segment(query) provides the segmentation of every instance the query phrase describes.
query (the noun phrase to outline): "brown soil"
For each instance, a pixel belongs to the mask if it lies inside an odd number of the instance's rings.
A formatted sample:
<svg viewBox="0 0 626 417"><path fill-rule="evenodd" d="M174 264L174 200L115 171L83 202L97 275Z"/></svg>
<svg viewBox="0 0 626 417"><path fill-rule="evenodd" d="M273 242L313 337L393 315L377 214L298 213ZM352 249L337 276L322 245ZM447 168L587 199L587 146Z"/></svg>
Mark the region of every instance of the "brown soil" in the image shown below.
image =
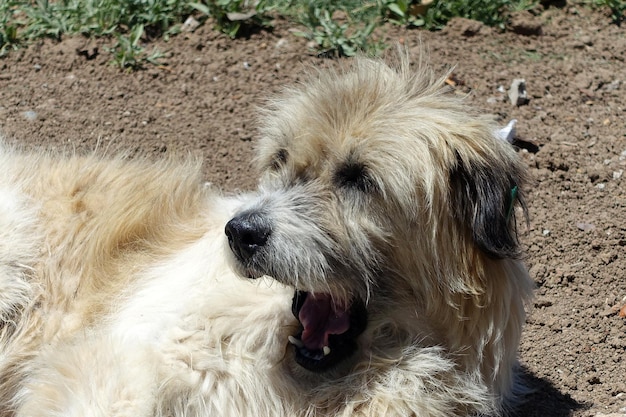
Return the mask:
<svg viewBox="0 0 626 417"><path fill-rule="evenodd" d="M626 415L626 320L618 312L626 303L626 96L626 28L611 24L607 13L568 6L563 9L549 9L536 16L524 12L515 17L511 31L504 34L471 21L455 20L443 31L436 33L387 28L388 40L406 43L416 55L420 38L428 48L436 69L455 65L456 90L477 107L500 117L502 124L517 118L520 153L528 164L533 180L528 189L531 224L521 235L527 250L527 263L538 287L534 308L527 321L520 357L528 384L536 390L518 412L518 416L598 416L605 414ZM204 27L155 46L170 53L168 65L126 74L110 64L105 44L76 37L59 43L44 41L0 59L0 129L9 142L76 149L123 149L132 153L194 152L206 159L205 178L229 190L254 188L255 175L250 166L256 134L256 107L281 87L299 80L305 68L337 65L334 61L318 58L307 49L306 41L290 34L284 22L278 22L273 32L258 32L245 39L231 40ZM525 78L530 102L520 107L512 106L500 87L507 88L514 78Z"/></svg>

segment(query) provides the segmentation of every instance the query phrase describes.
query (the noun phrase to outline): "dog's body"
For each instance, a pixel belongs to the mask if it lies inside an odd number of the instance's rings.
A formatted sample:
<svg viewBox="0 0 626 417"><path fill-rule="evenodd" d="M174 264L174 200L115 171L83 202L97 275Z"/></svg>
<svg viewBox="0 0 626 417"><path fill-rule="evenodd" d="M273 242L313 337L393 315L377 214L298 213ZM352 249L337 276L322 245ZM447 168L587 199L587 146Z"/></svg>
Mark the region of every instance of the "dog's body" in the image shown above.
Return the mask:
<svg viewBox="0 0 626 417"><path fill-rule="evenodd" d="M447 416L502 413L515 388L515 359L531 283L517 255L512 208L524 173L511 147L495 138L493 124L470 114L458 99L442 94L439 81L424 67L412 74L405 59L394 69L379 62L360 59L348 73L325 73L302 89L288 92L265 113L258 161L262 174L258 193L225 198L200 181L198 163L169 160L158 162L75 156L59 157L0 149L0 416Z"/></svg>

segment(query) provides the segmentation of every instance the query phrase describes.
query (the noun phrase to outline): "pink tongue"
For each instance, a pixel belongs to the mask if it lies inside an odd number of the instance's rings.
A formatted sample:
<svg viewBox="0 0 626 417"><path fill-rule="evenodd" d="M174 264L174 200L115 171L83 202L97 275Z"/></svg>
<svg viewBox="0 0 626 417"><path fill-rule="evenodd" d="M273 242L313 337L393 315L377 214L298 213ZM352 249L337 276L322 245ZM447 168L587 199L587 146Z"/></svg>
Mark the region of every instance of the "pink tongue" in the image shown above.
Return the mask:
<svg viewBox="0 0 626 417"><path fill-rule="evenodd" d="M308 294L299 313L299 319L304 327L301 339L305 347L310 350L321 350L324 346L328 346L328 336L331 334L341 334L347 331L350 325L350 318L346 306L335 305L328 294Z"/></svg>

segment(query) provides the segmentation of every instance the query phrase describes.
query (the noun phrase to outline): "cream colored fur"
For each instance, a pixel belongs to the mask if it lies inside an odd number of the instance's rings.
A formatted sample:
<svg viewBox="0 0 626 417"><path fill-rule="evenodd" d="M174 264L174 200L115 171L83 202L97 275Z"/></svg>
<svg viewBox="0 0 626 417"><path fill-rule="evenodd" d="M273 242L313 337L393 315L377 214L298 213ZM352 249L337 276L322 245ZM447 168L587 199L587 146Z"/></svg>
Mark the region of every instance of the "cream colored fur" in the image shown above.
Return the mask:
<svg viewBox="0 0 626 417"><path fill-rule="evenodd" d="M202 183L198 162L170 159L158 162L99 156L57 155L0 148L0 417L169 416L412 416L435 417L503 413L515 390L516 352L532 285L521 262L510 257L490 257L473 241L471 219L465 223L455 205L481 203L455 201L451 171L459 170L462 184L480 168L490 178L501 174L522 181L523 169L509 145L496 139L492 122L472 114L460 100L447 94L425 65L411 69L405 56L394 66L360 58L345 72L317 74L311 81L271 102L263 115L258 157L261 180L258 193L227 198ZM288 338L299 328L290 308L294 288L327 293L346 302L357 296L367 301L368 326L358 339L358 352L336 369L318 375L296 365ZM275 226L270 247L276 276L250 280L241 277L223 231L227 221L244 210L265 210ZM365 161L374 191L348 190L337 184L337 168L350 158ZM331 253L351 266L341 276L328 260Z"/></svg>

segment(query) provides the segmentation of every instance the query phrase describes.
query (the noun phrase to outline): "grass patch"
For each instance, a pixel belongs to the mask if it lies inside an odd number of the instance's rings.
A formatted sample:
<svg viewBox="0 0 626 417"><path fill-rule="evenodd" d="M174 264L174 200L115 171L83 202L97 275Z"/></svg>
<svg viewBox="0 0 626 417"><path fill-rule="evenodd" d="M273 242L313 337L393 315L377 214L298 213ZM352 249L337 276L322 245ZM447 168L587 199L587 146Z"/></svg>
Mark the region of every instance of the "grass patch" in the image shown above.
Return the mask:
<svg viewBox="0 0 626 417"><path fill-rule="evenodd" d="M159 37L167 37L180 31L181 18L189 15L193 9L187 0L58 0L54 1L42 0L31 1L25 0L3 0L0 9L0 36L0 53L5 53L9 50L33 40L46 37L60 40L63 35L75 35L79 34L90 37L110 37L116 41L111 50L114 62L122 68L138 68L147 63L154 63L162 56L157 52L147 52L143 46L144 42Z"/></svg>
<svg viewBox="0 0 626 417"><path fill-rule="evenodd" d="M155 0L0 0L0 56L35 39L46 37L58 39L77 34L89 37L107 37L112 39L111 56L114 63L122 68L136 69L148 64L159 64L166 56L158 50L147 51L145 44L156 38L168 37L180 32L182 23L191 15L202 23L207 22L229 36L236 37L250 27L269 27L273 18L280 16L297 25L300 29L295 33L310 40L322 57L352 56L361 51L374 55L385 49L378 29L387 24L391 24L435 30L442 28L453 17L465 17L504 29L511 12L533 8L538 4L538 0L433 0L427 8L417 0ZM618 24L623 22L626 5L623 0L583 0L583 4L593 7L606 7L611 11L613 21Z"/></svg>
<svg viewBox="0 0 626 417"><path fill-rule="evenodd" d="M626 20L626 1L622 0L586 0L582 3L590 6L593 8L605 8L610 10L611 19L613 23L619 26Z"/></svg>
<svg viewBox="0 0 626 417"><path fill-rule="evenodd" d="M512 12L532 9L540 3L534 0L470 0L448 1L441 0L433 2L432 6L428 8L425 14L420 17L419 23L424 25L427 29L440 29L444 27L448 21L455 17L462 17L479 21L489 26L497 27L501 29L505 29L506 24Z"/></svg>
<svg viewBox="0 0 626 417"><path fill-rule="evenodd" d="M337 1L327 0L318 1L312 0L290 1L280 7L283 13L299 24L302 29L294 34L307 38L315 43L320 55L329 57L352 56L361 51L374 55L381 51L384 47L381 41L373 37L374 30L384 24L383 15L381 11L381 2L350 0Z"/></svg>

